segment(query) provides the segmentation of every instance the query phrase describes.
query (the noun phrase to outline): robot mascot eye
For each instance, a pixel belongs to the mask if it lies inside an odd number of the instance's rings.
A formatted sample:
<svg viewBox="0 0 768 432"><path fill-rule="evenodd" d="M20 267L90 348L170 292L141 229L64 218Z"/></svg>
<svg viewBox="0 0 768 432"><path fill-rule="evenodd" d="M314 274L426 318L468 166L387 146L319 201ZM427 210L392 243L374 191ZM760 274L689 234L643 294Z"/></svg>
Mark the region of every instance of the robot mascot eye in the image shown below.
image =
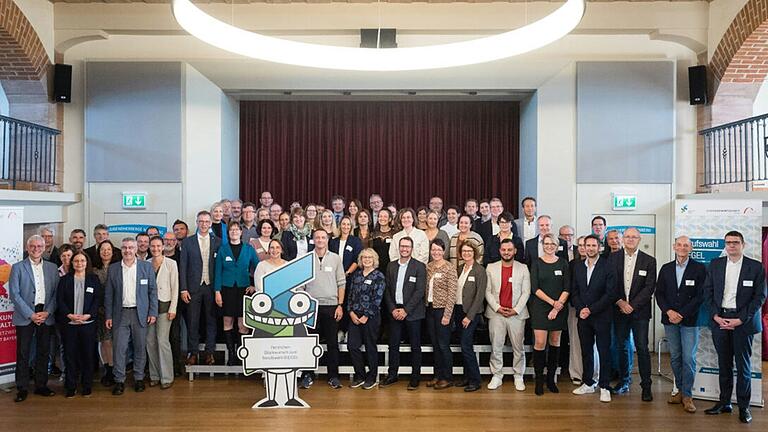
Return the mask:
<svg viewBox="0 0 768 432"><path fill-rule="evenodd" d="M310 299L308 295L300 292L293 295L289 302L290 313L291 312L297 316L301 316L305 314L309 311L310 305Z"/></svg>
<svg viewBox="0 0 768 432"><path fill-rule="evenodd" d="M272 299L268 295L263 293L259 293L253 297L251 304L251 308L256 315L267 315L272 309Z"/></svg>

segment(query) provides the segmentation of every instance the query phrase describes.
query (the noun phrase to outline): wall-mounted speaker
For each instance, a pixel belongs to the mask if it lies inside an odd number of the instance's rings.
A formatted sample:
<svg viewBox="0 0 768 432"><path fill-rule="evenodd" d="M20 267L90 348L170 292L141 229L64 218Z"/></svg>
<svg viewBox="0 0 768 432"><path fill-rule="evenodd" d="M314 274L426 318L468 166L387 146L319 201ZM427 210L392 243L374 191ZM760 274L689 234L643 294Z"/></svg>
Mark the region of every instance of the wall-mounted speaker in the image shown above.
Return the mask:
<svg viewBox="0 0 768 432"><path fill-rule="evenodd" d="M688 68L689 82L689 89L690 105L704 105L708 103L707 90L707 71L706 66L701 65Z"/></svg>
<svg viewBox="0 0 768 432"><path fill-rule="evenodd" d="M58 102L71 103L71 90L72 66L64 64L56 64L54 68L54 102Z"/></svg>

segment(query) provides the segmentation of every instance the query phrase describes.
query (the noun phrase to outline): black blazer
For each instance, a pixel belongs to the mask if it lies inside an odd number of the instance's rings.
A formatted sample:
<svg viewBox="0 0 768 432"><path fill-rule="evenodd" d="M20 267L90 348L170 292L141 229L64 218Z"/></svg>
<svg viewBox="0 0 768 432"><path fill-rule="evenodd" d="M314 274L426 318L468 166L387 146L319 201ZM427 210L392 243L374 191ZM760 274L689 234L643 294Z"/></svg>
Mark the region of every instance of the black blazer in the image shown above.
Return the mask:
<svg viewBox="0 0 768 432"><path fill-rule="evenodd" d="M424 319L425 315L426 283L426 266L418 260L411 258L407 266L404 280L403 291L403 304L407 315L406 320L411 321ZM399 267L399 259L389 263L386 272L386 286L384 299L387 310L391 314L396 307L396 294L397 278Z"/></svg>
<svg viewBox="0 0 768 432"><path fill-rule="evenodd" d="M762 331L762 324L760 314L761 307L766 299L765 273L761 263L744 256L737 288L736 302L739 318L742 322L741 326L737 327L736 331L748 334L754 334ZM727 257L721 257L712 261L709 266L704 287L704 300L709 308L710 319L720 313L724 292L725 272ZM715 322L711 319L710 326L717 326Z"/></svg>
<svg viewBox="0 0 768 432"><path fill-rule="evenodd" d="M676 261L668 262L662 266L658 276L655 294L657 304L662 312L661 322L666 325L671 324L667 315L668 310L674 310L683 316L683 320L678 324L687 327L693 327L697 325L698 314L703 298L703 291L706 278L706 267L701 263L689 258L680 284L678 287L676 276Z"/></svg>
<svg viewBox="0 0 768 432"><path fill-rule="evenodd" d="M537 235L537 236L526 241L524 253L524 263L530 268L531 264L538 258L538 242L541 235ZM558 239L559 243L558 249L556 256L561 258L568 262L568 257L567 244L566 240Z"/></svg>
<svg viewBox="0 0 768 432"><path fill-rule="evenodd" d="M202 257L198 241L197 233L184 239L181 244L180 254L179 271L180 292L187 291L191 294L199 289L202 276ZM213 288L215 281L215 260L222 240L209 231L210 245L209 261L208 265L210 284Z"/></svg>
<svg viewBox="0 0 768 432"><path fill-rule="evenodd" d="M483 240L484 244L488 244L493 236L493 227L492 218L484 222L480 222L481 218L476 220L477 224L473 223L473 230L479 234ZM516 222L515 224L514 219L511 223L511 233L518 233Z"/></svg>
<svg viewBox="0 0 768 432"><path fill-rule="evenodd" d="M70 322L66 315L74 313L74 275L70 273L60 278L56 294L57 298L56 321L60 324L66 324ZM87 273L85 279L85 288L83 306L83 314L89 314L92 320L96 321L99 303L98 298L103 295L103 288L99 280L98 276L92 273Z"/></svg>
<svg viewBox="0 0 768 432"><path fill-rule="evenodd" d="M652 297L656 287L656 262L655 258L639 250L636 252L637 256L628 299L625 297L624 284L624 268L625 250L623 249L609 255L608 260L616 273L618 299L623 299L627 300L634 310L629 316L631 319L646 320L650 320L652 315ZM616 316L625 316L616 305Z"/></svg>
<svg viewBox="0 0 768 432"><path fill-rule="evenodd" d="M600 257L595 265L589 284L587 284L587 269L584 261L575 262L573 268L570 300L578 313L584 308L590 308L590 319L610 322L613 314L613 305L619 297L616 291L616 276L607 259Z"/></svg>
<svg viewBox="0 0 768 432"><path fill-rule="evenodd" d="M284 231L281 235L281 242L283 246L283 250L282 258L287 261L290 261L297 258L298 251L296 241L293 235L290 231ZM308 253L314 249L314 243L312 231L307 238Z"/></svg>

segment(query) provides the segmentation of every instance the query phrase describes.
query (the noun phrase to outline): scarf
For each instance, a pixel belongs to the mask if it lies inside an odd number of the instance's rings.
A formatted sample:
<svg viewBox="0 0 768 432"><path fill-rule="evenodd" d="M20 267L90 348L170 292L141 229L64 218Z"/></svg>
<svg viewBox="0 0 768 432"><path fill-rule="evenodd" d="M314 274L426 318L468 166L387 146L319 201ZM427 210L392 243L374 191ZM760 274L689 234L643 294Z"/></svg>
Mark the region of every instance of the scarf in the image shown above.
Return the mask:
<svg viewBox="0 0 768 432"><path fill-rule="evenodd" d="M300 241L303 240L309 236L311 232L311 228L308 224L304 224L303 229L298 229L294 224L290 224L288 229L291 233L296 241Z"/></svg>

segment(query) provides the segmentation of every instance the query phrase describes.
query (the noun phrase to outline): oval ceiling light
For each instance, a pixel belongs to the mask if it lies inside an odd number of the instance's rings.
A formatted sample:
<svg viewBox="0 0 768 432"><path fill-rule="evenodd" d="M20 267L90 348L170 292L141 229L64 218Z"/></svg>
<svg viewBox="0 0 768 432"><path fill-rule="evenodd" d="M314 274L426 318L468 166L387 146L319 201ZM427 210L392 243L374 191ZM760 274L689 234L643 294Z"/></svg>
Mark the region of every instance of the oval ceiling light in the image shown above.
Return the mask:
<svg viewBox="0 0 768 432"><path fill-rule="evenodd" d="M570 0L550 14L537 21L514 30L496 35L461 42L417 47L383 49L342 47L298 42L267 36L244 30L221 21L203 12L189 0L173 0L172 7L176 20L187 32L207 43L231 52L249 57L278 63L317 68L362 71L398 71L435 69L482 63L514 56L537 49L553 42L566 35L578 25L584 14L585 0Z"/></svg>

